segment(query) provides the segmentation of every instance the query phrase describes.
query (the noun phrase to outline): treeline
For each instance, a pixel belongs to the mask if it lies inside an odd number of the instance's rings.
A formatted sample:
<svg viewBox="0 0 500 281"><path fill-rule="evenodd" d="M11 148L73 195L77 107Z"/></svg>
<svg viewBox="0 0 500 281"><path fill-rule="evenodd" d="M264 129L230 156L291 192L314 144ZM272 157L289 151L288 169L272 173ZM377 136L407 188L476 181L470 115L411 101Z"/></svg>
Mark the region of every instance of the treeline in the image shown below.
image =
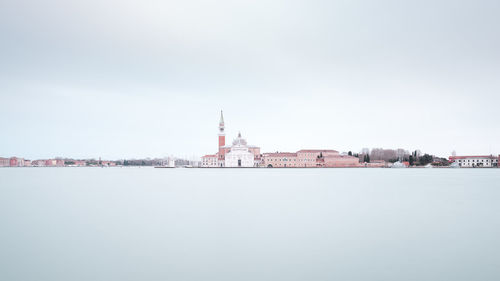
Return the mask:
<svg viewBox="0 0 500 281"><path fill-rule="evenodd" d="M125 160L119 161L120 164L118 165L129 166L154 166L161 165L162 161L163 160L157 159L131 159L129 160Z"/></svg>
<svg viewBox="0 0 500 281"><path fill-rule="evenodd" d="M374 148L370 150L365 148L359 155L354 153L354 157L355 156L359 157L360 161L369 163L376 160L382 160L386 162L393 163L399 161L409 162L410 166L424 166L430 164L438 166L445 166L449 165L448 160L445 158L437 157L426 153L422 154L418 149L410 153L408 150L400 149L392 149ZM352 155L350 152L349 155Z"/></svg>

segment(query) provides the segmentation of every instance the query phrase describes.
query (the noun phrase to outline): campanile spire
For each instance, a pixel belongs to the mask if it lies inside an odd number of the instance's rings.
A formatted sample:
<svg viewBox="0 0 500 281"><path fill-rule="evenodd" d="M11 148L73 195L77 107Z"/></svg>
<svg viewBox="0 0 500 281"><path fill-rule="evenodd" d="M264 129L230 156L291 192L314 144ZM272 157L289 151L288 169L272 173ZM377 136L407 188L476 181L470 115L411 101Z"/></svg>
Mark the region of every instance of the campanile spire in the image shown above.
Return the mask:
<svg viewBox="0 0 500 281"><path fill-rule="evenodd" d="M223 111L221 110L220 120L219 125L219 132L220 134L224 134L224 128L225 128L224 124Z"/></svg>

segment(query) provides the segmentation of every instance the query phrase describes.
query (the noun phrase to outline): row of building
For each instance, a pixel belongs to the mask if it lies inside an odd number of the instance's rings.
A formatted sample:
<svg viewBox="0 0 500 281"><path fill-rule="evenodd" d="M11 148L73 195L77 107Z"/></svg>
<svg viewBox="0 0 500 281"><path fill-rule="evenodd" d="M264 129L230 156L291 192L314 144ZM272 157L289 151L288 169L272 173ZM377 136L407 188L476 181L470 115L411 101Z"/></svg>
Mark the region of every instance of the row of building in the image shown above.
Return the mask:
<svg viewBox="0 0 500 281"><path fill-rule="evenodd" d="M236 150L229 148L229 152L222 158L218 153L210 155L206 155L202 157L201 166L206 168L223 167L250 167L287 168L300 167L304 168L319 167L385 167L385 161L378 161L370 163L360 163L358 157L340 154L337 150L317 149L300 150L296 152L282 152L255 154L250 151L247 154L240 145ZM243 150L244 153L239 153Z"/></svg>
<svg viewBox="0 0 500 281"><path fill-rule="evenodd" d="M335 150L308 149L306 150L300 150L296 152L286 152L266 153L262 154L262 160L259 166L261 167L298 168L326 167L385 167L385 161L376 161L369 163L361 163L358 157L342 154Z"/></svg>
<svg viewBox="0 0 500 281"><path fill-rule="evenodd" d="M225 137L225 125L222 110L219 124L218 145L218 153L206 155L201 158L201 167L207 168L224 167L256 167L301 168L324 167L387 167L391 165L383 160L372 160L368 163L364 161L363 157L358 157L342 154L335 150L325 149L305 149L294 152L261 153L260 148L253 145L249 145L240 132L231 145L226 145ZM450 156L447 165L454 163L454 166L463 167L497 167L500 160L500 156L488 155L490 156ZM398 149L398 155L395 155L402 161L403 156ZM410 163L404 161L399 163L409 167ZM417 150L414 155L417 159ZM443 163L436 163L440 165Z"/></svg>
<svg viewBox="0 0 500 281"><path fill-rule="evenodd" d="M36 166L34 167L43 166L64 166L64 160L60 159L54 159L34 160L32 161L27 159L16 157L4 158L0 157L0 167L29 167Z"/></svg>
<svg viewBox="0 0 500 281"><path fill-rule="evenodd" d="M354 156L341 154L337 151L328 149L306 149L293 152L261 153L260 148L256 146L249 145L240 132L231 145L226 145L225 136L225 125L222 111L219 124L218 145L218 153L202 156L201 167L209 168L222 167L270 167L296 168L327 167L381 167L385 166L385 161L378 161L370 163L360 163L359 158Z"/></svg>
<svg viewBox="0 0 500 281"><path fill-rule="evenodd" d="M95 161L95 164L90 162L86 160L75 160L53 159L46 159L34 160L32 161L27 159L16 157L4 158L0 157L0 167L59 167L68 166L73 167L96 166L116 166L116 163L113 161Z"/></svg>

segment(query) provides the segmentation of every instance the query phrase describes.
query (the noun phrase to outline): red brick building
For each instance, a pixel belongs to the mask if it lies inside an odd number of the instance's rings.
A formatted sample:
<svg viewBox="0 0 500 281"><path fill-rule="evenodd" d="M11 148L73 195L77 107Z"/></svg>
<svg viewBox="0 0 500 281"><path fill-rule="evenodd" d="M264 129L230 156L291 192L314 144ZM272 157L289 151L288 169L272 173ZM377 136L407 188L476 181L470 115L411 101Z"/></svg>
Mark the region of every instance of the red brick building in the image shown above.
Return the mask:
<svg viewBox="0 0 500 281"><path fill-rule="evenodd" d="M262 167L299 168L328 167L362 167L357 157L346 155L340 155L336 150L312 150L300 150L294 153L290 152L264 153L262 156Z"/></svg>

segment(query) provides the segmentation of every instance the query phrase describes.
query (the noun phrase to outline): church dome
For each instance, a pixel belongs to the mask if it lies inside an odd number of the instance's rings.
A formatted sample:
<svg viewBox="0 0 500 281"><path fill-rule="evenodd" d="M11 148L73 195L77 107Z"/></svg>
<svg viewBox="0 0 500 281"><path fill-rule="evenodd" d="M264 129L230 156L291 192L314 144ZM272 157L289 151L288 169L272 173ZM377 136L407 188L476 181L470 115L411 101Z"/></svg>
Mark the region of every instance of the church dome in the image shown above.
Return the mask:
<svg viewBox="0 0 500 281"><path fill-rule="evenodd" d="M239 133L237 138L233 141L233 146L245 146L247 145L247 141L241 137L241 133Z"/></svg>

